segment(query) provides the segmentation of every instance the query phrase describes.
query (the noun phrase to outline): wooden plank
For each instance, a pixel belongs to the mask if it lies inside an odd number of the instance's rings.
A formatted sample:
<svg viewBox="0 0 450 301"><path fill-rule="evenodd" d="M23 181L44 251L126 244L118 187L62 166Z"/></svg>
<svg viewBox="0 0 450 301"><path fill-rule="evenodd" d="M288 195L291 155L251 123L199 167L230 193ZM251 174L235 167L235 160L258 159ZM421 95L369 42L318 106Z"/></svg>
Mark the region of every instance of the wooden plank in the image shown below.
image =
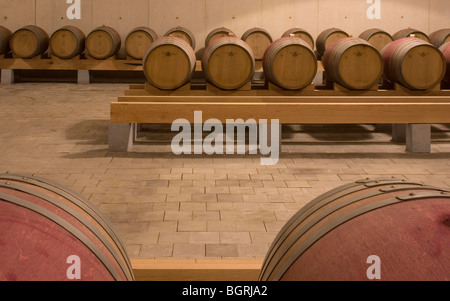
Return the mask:
<svg viewBox="0 0 450 301"><path fill-rule="evenodd" d="M263 260L255 259L169 259L165 260L161 259L132 259L131 261L136 281L257 281L259 276Z"/></svg>
<svg viewBox="0 0 450 301"><path fill-rule="evenodd" d="M218 93L203 91L192 90L190 91L182 91L167 95L163 94L159 95L127 95L118 97L118 102L136 102L149 103L160 102L175 103L173 102L186 103L192 102L199 103L219 103L223 102L228 104L249 103L259 104L273 103L278 105L284 103L304 104L305 103L371 103L375 104L392 103L416 104L419 103L450 103L450 93L438 96L421 96L391 95L382 96L376 95L352 96L334 92L332 96L328 93L321 94L321 91L316 91L312 93L307 93L299 95L287 95L279 94L275 91L260 91L256 90L248 91L221 91Z"/></svg>
<svg viewBox="0 0 450 301"><path fill-rule="evenodd" d="M118 102L111 103L111 123L172 123L175 119L182 118L193 122L194 112L201 110L203 114L203 121L212 118L218 119L222 122L226 122L226 119L235 119L240 118L244 120L253 119L278 119L281 124L350 124L373 123L385 124L398 123L413 123L417 124L446 123L450 123L450 102L441 103L423 102L401 102L395 103L362 102L340 102L334 101L319 103L304 102L300 103L275 102L257 103L233 103L217 100L221 102L210 103L202 102L167 102L161 103L157 102L147 103L128 102L124 103Z"/></svg>
<svg viewBox="0 0 450 301"><path fill-rule="evenodd" d="M31 69L40 70L101 70L134 71L143 71L140 61L120 60L95 60L91 59L69 60L63 60L55 58L47 59L21 59L17 58L15 59L0 59L0 69L27 70Z"/></svg>

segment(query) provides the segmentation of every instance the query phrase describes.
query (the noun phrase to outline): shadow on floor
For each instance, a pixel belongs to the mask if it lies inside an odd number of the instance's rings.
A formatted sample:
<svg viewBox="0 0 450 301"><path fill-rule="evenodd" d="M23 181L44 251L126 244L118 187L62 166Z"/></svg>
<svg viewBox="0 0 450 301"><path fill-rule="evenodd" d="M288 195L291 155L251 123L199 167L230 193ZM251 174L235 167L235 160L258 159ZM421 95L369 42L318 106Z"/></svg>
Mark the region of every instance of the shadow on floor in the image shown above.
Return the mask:
<svg viewBox="0 0 450 301"><path fill-rule="evenodd" d="M97 145L108 144L108 136L109 120L87 120L78 123L75 125L67 129L65 134L67 140L80 140L76 144L91 145Z"/></svg>

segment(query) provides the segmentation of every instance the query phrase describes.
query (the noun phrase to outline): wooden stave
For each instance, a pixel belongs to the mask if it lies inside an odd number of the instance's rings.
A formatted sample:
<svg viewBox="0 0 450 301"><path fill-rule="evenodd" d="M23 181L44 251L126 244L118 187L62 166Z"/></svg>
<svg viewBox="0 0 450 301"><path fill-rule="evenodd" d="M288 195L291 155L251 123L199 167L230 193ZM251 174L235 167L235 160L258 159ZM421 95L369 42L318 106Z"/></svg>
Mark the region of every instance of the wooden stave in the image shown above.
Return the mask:
<svg viewBox="0 0 450 301"><path fill-rule="evenodd" d="M47 219L52 220L58 225L64 227L68 233L79 239L79 242L85 245L93 252L96 250L96 256L109 271L115 280L125 280L130 281L134 280L133 270L124 246L110 222L88 201L83 196L49 180L34 176L15 174L2 174L0 177L0 188L3 201L14 203L14 199L18 199L24 205L19 205L39 213Z"/></svg>
<svg viewBox="0 0 450 301"><path fill-rule="evenodd" d="M409 89L414 90L426 90L434 87L441 82L445 75L445 59L441 51L437 49L431 44L418 38L407 37L401 39L395 40L384 48L381 53L384 63L384 76L392 82L396 82L404 86ZM433 83L426 87L418 87L404 79L401 67L403 59L407 54L410 51L414 48L420 46L428 46L433 48L437 50L436 52L441 56L444 66L444 70L437 80ZM401 59L398 58L398 55L402 55L400 57ZM402 51L406 51L405 53Z"/></svg>
<svg viewBox="0 0 450 301"><path fill-rule="evenodd" d="M85 45L86 52L87 54L95 59L100 60L104 60L114 56L118 53L120 49L122 44L120 35L114 28L107 26L100 26L91 31L86 38ZM111 38L113 43L113 47L104 55L98 55L94 54L92 50L89 49L89 41L93 34L94 35L97 31L102 31L108 34Z"/></svg>
<svg viewBox="0 0 450 301"><path fill-rule="evenodd" d="M242 40L248 44L252 49L254 54L255 60L262 60L264 55L264 53L267 48L262 51L262 55L257 55L255 49L248 43L248 39L252 34L256 33L260 33L264 35L267 39L269 42L269 46L273 41L273 40L269 32L262 28L256 27L249 29L242 34L241 40Z"/></svg>
<svg viewBox="0 0 450 301"><path fill-rule="evenodd" d="M393 34L392 36L394 41L397 40L404 38L409 37L414 34L417 35L419 35L419 37L417 37L430 43L430 41L429 36L425 33L419 30L410 28L406 28L401 30L400 30Z"/></svg>
<svg viewBox="0 0 450 301"><path fill-rule="evenodd" d="M394 41L392 35L391 35L387 32L381 29L377 28L372 28L362 32L359 36L359 38L363 39L369 42L370 44L370 40L373 36L378 35L383 35L387 36L391 43L392 42ZM380 52L387 44L386 44L380 49L376 47ZM374 45L373 45L374 47L376 46Z"/></svg>
<svg viewBox="0 0 450 301"><path fill-rule="evenodd" d="M168 36L174 33L175 32L182 32L184 36L188 37L189 39L189 41L186 40L190 45L193 48L191 49L195 49L196 47L196 40L194 34L188 29L184 27L179 26L170 29L166 32L164 36Z"/></svg>
<svg viewBox="0 0 450 301"><path fill-rule="evenodd" d="M51 53L57 57L63 59L70 59L74 57L83 53L85 49L85 45L86 37L82 30L74 26L68 25L67 25L55 31L50 38L49 45ZM74 48L74 51L68 55L61 55L55 52L52 46L52 40L57 32L65 30L66 30L73 34L77 40L77 46L75 50Z"/></svg>
<svg viewBox="0 0 450 301"><path fill-rule="evenodd" d="M383 63L382 56L376 48L366 41L362 39L358 38L348 37L350 38L344 38L337 41L333 44L329 46L324 55L322 61L324 68L328 78L333 81L351 90L366 90L371 88L376 85L379 81L383 74ZM361 46L362 45L374 50L372 51L378 55L380 66L380 70L377 76L373 78L373 80L365 86L359 87L350 83L345 82L340 71L339 67L341 58L344 54L348 50L353 47Z"/></svg>
<svg viewBox="0 0 450 301"><path fill-rule="evenodd" d="M6 27L0 26L0 55L9 53L10 51L10 41L12 34L12 32L8 29Z"/></svg>
<svg viewBox="0 0 450 301"><path fill-rule="evenodd" d="M292 247L300 237L310 231L307 227L312 228L319 220L323 220L332 214L351 204L356 204L370 200L376 206L370 210L378 209L377 204L389 199L414 193L447 193L446 197L450 197L448 194L450 191L430 186L426 186L420 183L415 183L397 179L367 179L369 180L359 181L340 186L316 198L295 214L282 228L274 240L267 253L260 273L259 280L266 281L278 281L282 280L283 276L289 269L289 265L295 261L295 258L290 258L288 252L296 249ZM321 234L330 232L335 228L327 229L328 225L324 225L323 229L318 229L317 233L324 229ZM306 223L303 227L303 232L300 236L296 231L301 223ZM312 239L312 243L310 247L320 240L322 236L318 237L310 236L318 240ZM308 249L297 251L296 256L300 257ZM348 222L352 218L344 219L340 222ZM392 205L388 203L378 208ZM361 208L370 206L362 204ZM342 214L343 218L348 215ZM337 201L341 203L332 204ZM373 198L378 198L378 200L373 200Z"/></svg>
<svg viewBox="0 0 450 301"><path fill-rule="evenodd" d="M313 50L307 42L299 38L288 36L290 37L283 37L273 42L266 50L264 54L263 61L263 69L266 77L269 81L282 88L288 90L300 90L311 84L317 72L318 67L316 55ZM314 59L315 69L311 75L311 80L309 83L305 84L295 87L289 87L278 81L272 73L272 64L275 57L280 50L291 45L298 45L310 50L311 55Z"/></svg>
<svg viewBox="0 0 450 301"><path fill-rule="evenodd" d="M227 37L229 36L236 37L236 36L233 31L229 29L224 27L219 27L221 28L216 28L209 32L205 39L205 47L208 47L216 38L213 41L212 38L217 34L221 34L221 37Z"/></svg>
<svg viewBox="0 0 450 301"><path fill-rule="evenodd" d="M289 29L282 34L282 37L290 37L291 35L292 34L297 35L295 34L300 33L307 36L309 38L305 40L308 43L312 50L313 49L314 51L315 43L314 39L310 33L303 29L301 28L295 27L290 29Z"/></svg>
<svg viewBox="0 0 450 301"><path fill-rule="evenodd" d="M188 83L191 79L193 75L195 69L196 63L196 56L194 51L188 42L181 38L166 36L164 36L152 43L150 47L147 51L143 59L143 68L144 74L150 84L159 89L164 90L174 90ZM145 67L147 63L148 57L152 51L159 47L163 46L165 45L171 45L177 47L183 51L186 55L190 61L189 72L185 77L183 81L174 86L170 87L162 87L151 78L148 73Z"/></svg>
<svg viewBox="0 0 450 301"><path fill-rule="evenodd" d="M442 46L444 44L448 42L450 42L450 28L445 28L447 29L442 29L432 32L429 36L430 41L434 46L438 48Z"/></svg>
<svg viewBox="0 0 450 301"><path fill-rule="evenodd" d="M328 38L332 35L336 33L340 33L345 35L349 37L348 33L343 30L336 28L330 28L321 32L318 36L316 40L316 46L319 56L323 56L325 54L326 48L326 43Z"/></svg>
<svg viewBox="0 0 450 301"><path fill-rule="evenodd" d="M446 70L445 82L450 83L450 42L448 42L444 44L438 49L441 51L445 58L447 67Z"/></svg>
<svg viewBox="0 0 450 301"><path fill-rule="evenodd" d="M21 28L14 32L10 40L10 47L13 53L19 57L25 59L30 59L43 54L46 52L49 46L49 37L46 31L39 27L34 25L28 25ZM14 50L14 45L15 36L22 31L27 31L31 32L35 36L37 40L37 44L36 48L31 54L27 55L21 55Z"/></svg>
<svg viewBox="0 0 450 301"><path fill-rule="evenodd" d="M143 54L142 57L134 54L129 50L128 46L128 42L129 40L132 36L134 34L141 31L145 33L151 37L152 41L153 42L158 39L158 36L154 30L148 27L142 26L135 28L129 32L125 40L125 48L128 55L134 59L138 60L142 60L143 58Z"/></svg>
<svg viewBox="0 0 450 301"><path fill-rule="evenodd" d="M215 40L206 48L203 54L202 61L202 69L205 75L206 81L215 86L221 89L226 90L235 90L240 88L251 81L253 77L255 70L255 60L251 48L245 42L240 39L236 37L223 37ZM245 80L233 87L225 87L219 83L218 83L210 76L208 67L209 63L209 59L215 51L222 47L229 45L234 45L244 49L249 56L251 60L251 65L250 70L252 70Z"/></svg>

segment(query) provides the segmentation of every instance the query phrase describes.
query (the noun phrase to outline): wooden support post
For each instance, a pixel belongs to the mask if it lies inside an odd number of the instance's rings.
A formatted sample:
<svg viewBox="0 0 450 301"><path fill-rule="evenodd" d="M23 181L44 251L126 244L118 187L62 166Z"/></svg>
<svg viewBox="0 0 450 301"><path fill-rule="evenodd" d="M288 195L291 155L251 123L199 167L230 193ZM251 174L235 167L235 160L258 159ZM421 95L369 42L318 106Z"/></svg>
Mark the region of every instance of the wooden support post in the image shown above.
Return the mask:
<svg viewBox="0 0 450 301"><path fill-rule="evenodd" d="M431 153L431 124L408 124L406 128L406 141L407 151L418 153Z"/></svg>
<svg viewBox="0 0 450 301"><path fill-rule="evenodd" d="M135 133L134 129L135 127L135 123L110 123L109 130L109 152L126 152L131 151L133 145Z"/></svg>
<svg viewBox="0 0 450 301"><path fill-rule="evenodd" d="M8 69L2 69L1 72L1 84L7 84L5 85L14 84L15 80L14 79L14 70Z"/></svg>

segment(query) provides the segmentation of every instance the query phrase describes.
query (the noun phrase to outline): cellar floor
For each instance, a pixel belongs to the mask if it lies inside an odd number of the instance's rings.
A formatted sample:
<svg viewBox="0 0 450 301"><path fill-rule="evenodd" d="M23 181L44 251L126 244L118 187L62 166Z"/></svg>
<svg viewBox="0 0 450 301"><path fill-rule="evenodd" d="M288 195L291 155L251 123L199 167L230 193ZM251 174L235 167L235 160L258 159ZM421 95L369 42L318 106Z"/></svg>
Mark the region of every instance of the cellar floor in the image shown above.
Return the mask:
<svg viewBox="0 0 450 301"><path fill-rule="evenodd" d="M131 153L109 153L108 148L109 105L128 87L123 84L95 84L84 86L74 84L26 83L0 87L0 172L33 174L53 180L82 194L109 218L126 245L130 258L263 258L277 233L295 212L319 195L336 187L362 178L392 176L450 189L450 125L432 125L432 154L414 154L405 152L405 145L391 142L390 126L362 125L291 125L283 128L283 155L276 166L260 166L260 157L252 155L209 156L205 155L177 156L171 153L170 141L174 134L167 125L146 127L139 134L139 141Z"/></svg>

